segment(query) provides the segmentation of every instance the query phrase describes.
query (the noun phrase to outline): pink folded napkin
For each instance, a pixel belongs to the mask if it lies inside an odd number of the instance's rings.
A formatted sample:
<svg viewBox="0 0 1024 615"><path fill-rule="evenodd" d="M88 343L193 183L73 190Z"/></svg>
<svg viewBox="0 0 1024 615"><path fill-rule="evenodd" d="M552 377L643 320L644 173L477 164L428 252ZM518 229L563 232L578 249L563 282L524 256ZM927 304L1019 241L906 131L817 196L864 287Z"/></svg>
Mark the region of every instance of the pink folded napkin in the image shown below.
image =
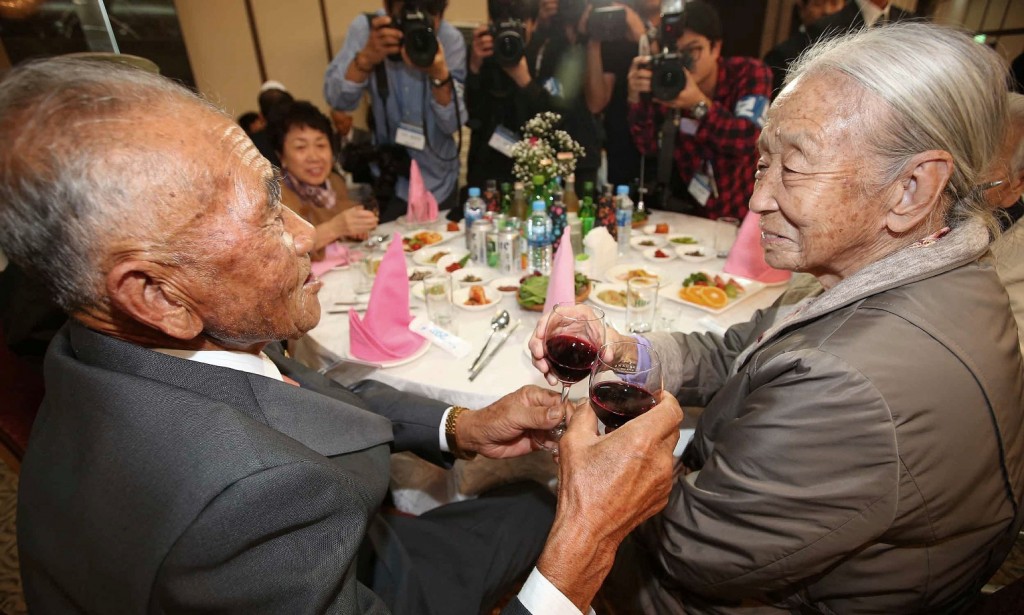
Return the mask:
<svg viewBox="0 0 1024 615"><path fill-rule="evenodd" d="M425 187L418 164L414 159L411 163L406 221L411 223L434 222L438 216L438 204L433 194Z"/></svg>
<svg viewBox="0 0 1024 615"><path fill-rule="evenodd" d="M544 312L549 312L558 303L575 301L574 265L575 263L570 240L568 225L563 231L557 251L554 256L544 308Z"/></svg>
<svg viewBox="0 0 1024 615"><path fill-rule="evenodd" d="M349 312L350 337L350 353L353 357L367 361L382 362L407 358L428 343L424 338L410 331L407 327L412 320L409 308L409 289L407 268L400 235L396 233L380 264L372 287L367 309L362 318L353 310Z"/></svg>
<svg viewBox="0 0 1024 615"><path fill-rule="evenodd" d="M311 268L314 275L319 277L328 271L336 267L350 264L351 258L348 247L334 242L326 246L324 258L320 261L313 262Z"/></svg>
<svg viewBox="0 0 1024 615"><path fill-rule="evenodd" d="M760 242L761 233L759 223L760 215L752 211L747 214L742 224L735 243L730 251L722 272L744 277L768 284L773 284L785 282L791 277L791 272L772 268L765 260L764 251Z"/></svg>

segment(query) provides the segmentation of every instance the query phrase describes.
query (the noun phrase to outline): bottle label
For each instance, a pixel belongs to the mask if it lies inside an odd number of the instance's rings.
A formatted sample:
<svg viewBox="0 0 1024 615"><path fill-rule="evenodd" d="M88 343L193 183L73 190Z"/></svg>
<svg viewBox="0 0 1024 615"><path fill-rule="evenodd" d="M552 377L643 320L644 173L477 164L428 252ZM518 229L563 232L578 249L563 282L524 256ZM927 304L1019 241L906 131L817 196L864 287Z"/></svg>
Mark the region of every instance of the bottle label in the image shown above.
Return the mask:
<svg viewBox="0 0 1024 615"><path fill-rule="evenodd" d="M617 225L621 227L627 227L631 226L632 222L632 211L628 210L618 210L616 216Z"/></svg>

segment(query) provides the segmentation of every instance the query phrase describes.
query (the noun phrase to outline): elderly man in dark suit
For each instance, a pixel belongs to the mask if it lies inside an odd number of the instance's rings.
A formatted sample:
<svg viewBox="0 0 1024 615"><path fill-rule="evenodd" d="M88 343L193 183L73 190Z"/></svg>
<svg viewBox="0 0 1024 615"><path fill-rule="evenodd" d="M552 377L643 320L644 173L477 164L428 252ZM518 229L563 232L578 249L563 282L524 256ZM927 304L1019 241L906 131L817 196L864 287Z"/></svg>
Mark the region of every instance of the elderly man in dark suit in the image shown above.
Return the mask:
<svg viewBox="0 0 1024 615"><path fill-rule="evenodd" d="M0 89L0 142L13 145L0 152L0 246L13 262L41 280L72 319L55 337L45 361L47 395L36 421L21 475L18 524L22 572L28 605L35 613L479 613L540 559L508 613L547 612L553 602L586 610L625 533L666 504L680 409L670 396L634 424L599 439L590 408L574 412L562 448L560 500L554 517L545 492L511 485L478 500L445 506L416 518L379 515L389 477L389 451L411 450L440 465L477 454L506 458L530 451L532 430L549 430L568 411L553 392L527 386L478 411L452 408L368 381L347 390L282 357L268 342L301 335L317 323L319 282L309 271L313 229L281 204L273 169L233 121L172 82L134 69L79 60L52 59L16 69Z"/></svg>

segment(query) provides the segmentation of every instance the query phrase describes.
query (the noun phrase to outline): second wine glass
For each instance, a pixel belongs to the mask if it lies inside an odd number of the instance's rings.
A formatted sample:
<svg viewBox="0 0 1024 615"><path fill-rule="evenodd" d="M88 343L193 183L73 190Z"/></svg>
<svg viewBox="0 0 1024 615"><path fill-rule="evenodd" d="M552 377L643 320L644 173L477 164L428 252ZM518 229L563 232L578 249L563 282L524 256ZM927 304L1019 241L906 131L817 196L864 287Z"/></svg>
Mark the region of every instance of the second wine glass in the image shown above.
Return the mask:
<svg viewBox="0 0 1024 615"><path fill-rule="evenodd" d="M600 349L598 359L593 365L590 381L590 398L592 409L605 426L606 432L612 431L655 406L663 388L663 379L660 359L657 353L648 345L638 339L607 343Z"/></svg>
<svg viewBox="0 0 1024 615"><path fill-rule="evenodd" d="M562 384L561 401L565 402L568 398L571 386L587 377L598 356L598 352L605 340L605 313L597 308L571 302L557 303L547 321L544 336L545 356L551 372ZM564 420L548 433L548 439L557 442L565 431L566 425ZM549 450L555 450L550 446L539 441L539 445Z"/></svg>

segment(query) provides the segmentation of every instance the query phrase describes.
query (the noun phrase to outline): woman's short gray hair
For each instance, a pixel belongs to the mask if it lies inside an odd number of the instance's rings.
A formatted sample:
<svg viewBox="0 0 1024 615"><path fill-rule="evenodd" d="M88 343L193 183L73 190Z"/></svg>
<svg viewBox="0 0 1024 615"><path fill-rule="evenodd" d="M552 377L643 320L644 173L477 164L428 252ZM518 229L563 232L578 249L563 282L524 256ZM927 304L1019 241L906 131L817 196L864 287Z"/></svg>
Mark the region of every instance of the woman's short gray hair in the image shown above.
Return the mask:
<svg viewBox="0 0 1024 615"><path fill-rule="evenodd" d="M0 246L12 261L48 286L55 301L68 313L103 302L103 283L100 262L105 244L113 235L121 238L134 232L122 218L131 205L144 212L145 181L161 173L161 161L150 151L141 151L139 139L130 139L132 128L144 121L163 117L199 100L194 94L165 78L117 63L67 58L56 58L25 64L10 73L0 87L0 183ZM184 176L179 180L183 187L189 182Z"/></svg>
<svg viewBox="0 0 1024 615"><path fill-rule="evenodd" d="M787 84L803 76L816 73L838 71L884 101L891 112L880 118L866 135L868 144L879 163L876 170L879 187L896 181L911 157L925 150L944 150L952 155L954 167L942 204L947 225L955 226L968 218L978 218L991 226L992 222L979 183L992 158L999 150L1007 117L1008 70L995 52L976 42L966 33L947 27L921 22L914 22L867 29L814 45L796 62L786 80Z"/></svg>

